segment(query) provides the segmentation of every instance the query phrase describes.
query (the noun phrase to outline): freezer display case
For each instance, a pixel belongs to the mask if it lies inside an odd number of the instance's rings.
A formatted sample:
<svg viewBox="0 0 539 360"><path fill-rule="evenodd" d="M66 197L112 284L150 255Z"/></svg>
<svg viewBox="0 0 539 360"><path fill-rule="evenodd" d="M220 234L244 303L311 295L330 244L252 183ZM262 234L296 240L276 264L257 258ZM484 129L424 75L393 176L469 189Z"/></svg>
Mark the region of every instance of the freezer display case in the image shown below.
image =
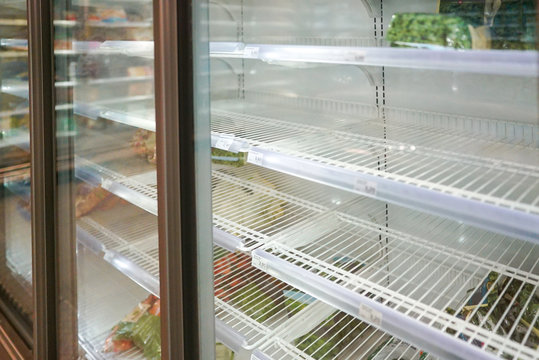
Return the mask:
<svg viewBox="0 0 539 360"><path fill-rule="evenodd" d="M539 359L539 141L537 3L531 0L346 0L335 2L320 0L212 0L208 2L209 19L196 18L196 26L208 26L211 91L204 95L211 99L211 167L211 203L197 204L212 216L214 298L215 330L216 358L244 360L295 359ZM59 338L66 358L107 359L161 359L161 325L175 319L161 318L158 197L156 111L163 101L156 93L155 18L151 0L59 0L54 2L55 121L59 166L59 203L73 237L61 244L60 285L65 290L59 313L75 312L75 317L59 326L74 337ZM25 1L0 1L0 5L15 15L0 20L1 155L0 267L0 299L8 298L31 322L31 259L27 121L29 93L26 62ZM18 284L26 293L19 295L5 284Z"/></svg>
<svg viewBox="0 0 539 360"><path fill-rule="evenodd" d="M358 1L298 1L219 0L210 2L211 110L214 173L213 210L216 243L250 256L252 266L276 281L272 293L257 293L261 310L281 309L276 296L303 309L285 322L284 329L261 315L257 319L264 326L259 337L246 337L256 359L407 359L431 357L451 359L535 359L539 357L538 287L539 261L538 97L537 6L535 1L370 0ZM216 300L244 296L218 284ZM236 185L221 195L224 179ZM229 320L217 310L218 319Z"/></svg>

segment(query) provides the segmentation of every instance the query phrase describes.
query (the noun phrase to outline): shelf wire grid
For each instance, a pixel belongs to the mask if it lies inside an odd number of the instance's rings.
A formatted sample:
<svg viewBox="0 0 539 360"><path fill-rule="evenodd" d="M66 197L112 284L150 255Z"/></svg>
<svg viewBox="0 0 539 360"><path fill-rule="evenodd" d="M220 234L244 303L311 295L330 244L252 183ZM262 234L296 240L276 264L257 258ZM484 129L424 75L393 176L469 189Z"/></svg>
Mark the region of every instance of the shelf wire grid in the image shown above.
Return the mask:
<svg viewBox="0 0 539 360"><path fill-rule="evenodd" d="M434 224L427 230L434 241L427 240L386 227L372 220L385 218L385 208L370 199L360 199L361 207L355 201L338 210L326 213L309 221L286 234L282 234L265 246L265 250L287 261L367 297L372 298L393 309L436 328L497 353L528 359L537 358L538 333L537 310L533 310L539 301L537 289L539 282L539 251L537 247L515 239L508 239L471 228L458 235L440 231L440 224ZM496 298L496 290L505 299L506 294L522 303L516 308L513 299L509 305ZM487 289L482 287L489 275L498 279ZM488 304L478 314L478 307L470 309L472 295L475 300L472 304ZM434 220L421 217L410 228ZM506 265L519 263L527 271ZM536 325L524 329L519 325L525 323Z"/></svg>
<svg viewBox="0 0 539 360"><path fill-rule="evenodd" d="M537 169L515 163L504 162L492 159L472 157L446 151L360 135L337 132L330 134L319 134L306 136L301 139L287 140L272 144L274 151L283 153L316 162L330 165L356 172L368 174L427 189L536 215L539 214L539 173ZM385 160L384 169L379 169L381 160Z"/></svg>
<svg viewBox="0 0 539 360"><path fill-rule="evenodd" d="M248 142L252 146L260 147L320 163L331 165L360 173L365 173L424 188L533 214L539 214L539 154L536 149L520 144L512 145L477 137L464 137L461 133L453 134L416 126L406 126L397 122L385 124L389 140L383 138L383 124L376 121L358 121L356 126L347 126L339 130L304 124L314 122L315 115L289 121L258 115L256 110L251 108L252 114L213 109L212 128L215 132L232 133ZM385 167L382 171L379 164L383 159Z"/></svg>
<svg viewBox="0 0 539 360"><path fill-rule="evenodd" d="M226 323L244 336L250 348L254 347L263 342L280 325L284 323L288 318L283 290L292 288L290 286L251 266L251 257L242 253L232 253L218 247L214 247L214 273L215 311L216 317Z"/></svg>
<svg viewBox="0 0 539 360"><path fill-rule="evenodd" d="M246 251L258 246L268 237L273 235L316 214L336 206L350 197L347 193L273 171L249 165L236 168L216 165L212 172L213 208L213 218L215 227L239 238L244 244L242 249ZM86 170L106 189L127 201L148 211L153 214L157 214L157 184L155 171L140 173L127 168L125 174L121 174L82 158L78 157L76 161L77 168Z"/></svg>
<svg viewBox="0 0 539 360"><path fill-rule="evenodd" d="M454 253L463 265L453 267L443 262L438 265L439 278L443 279L445 273L452 269L454 276L459 275L462 282L473 281L471 285L465 289L461 285L460 290L472 288L483 280L490 270L495 271L505 276L537 284L538 263L531 260L538 257L537 250L530 244L483 232L476 229L465 227L466 231L461 231L447 220L445 225L436 223L436 217L429 217L424 215L413 224L423 224L424 231L431 238L438 238L448 241L448 235L455 232L440 232L436 235L436 229L458 229L459 239L475 239L475 241L466 241L465 251L457 251L444 245L435 246L435 252L434 259L439 258L446 253ZM255 167L246 166L241 168L229 169L214 171L216 181L222 181L227 178L231 185L240 184L245 188L240 191L243 196L262 188L268 193L276 192L272 185L268 187L268 183L277 186L289 186L288 192L293 193L292 188L300 189L303 193L299 192L293 201L297 203L306 204L303 198L316 195L320 197L324 189L316 190L301 181L296 185L287 179L287 176L274 172L266 171L265 174L273 174L261 182L255 180L257 172L252 172ZM375 239L386 236L387 230L381 231L385 215L380 203L372 200L375 205L379 207L378 211L367 211L369 221L374 221L374 229L363 230L367 235L370 231ZM405 246L394 247L403 251L401 256L408 256L418 262L424 257L418 257L416 248L420 244L420 249L430 249L433 245L432 241L423 241L418 237L412 237L413 241L404 242ZM441 286L442 280L434 284L423 284L422 291L427 291L434 296L438 296L442 302L449 300L443 289L438 289L435 285ZM281 204L281 200L291 201L291 195L284 193L274 197L277 202L270 201L269 211L270 219L276 204ZM288 239L292 237L286 233L286 228L282 223L275 227L275 233L282 239ZM321 206L319 202L313 202L306 205L317 213L321 213L331 205ZM523 270L510 267L520 260L524 251L530 255L522 261L521 267L528 266ZM345 248L339 255L343 257L355 257L354 253ZM382 255L385 249L388 257L396 253L396 250L389 252L389 245L378 250ZM378 272L378 277L382 279L391 275L382 268ZM215 192L219 194L225 194L224 200L231 193L228 187ZM267 214L262 214L254 218L254 224L268 218ZM334 228L320 220L321 232ZM395 241L402 238L408 239L406 235L397 231L393 236ZM241 182L238 178L245 178L249 176L254 177L249 183ZM297 224L302 220L307 219L314 214L306 213L306 215L299 218ZM238 208L233 202L223 207ZM411 223L408 218L401 221L401 225ZM253 210L245 212L246 216L252 216ZM385 256L381 256L375 263L380 263ZM413 286L418 284L418 280L409 283ZM394 222L398 224L398 217L392 217ZM357 225L355 220L352 220L352 228ZM217 198L215 202L217 204L223 199ZM500 255L496 255L501 249L505 249ZM359 226L366 227L361 222ZM445 238L439 235L445 233ZM294 225L290 230L295 231ZM268 233L261 236L266 236L272 233ZM459 300L453 297L452 301ZM302 238L298 236L296 241ZM236 174L237 178L230 173ZM316 196L311 198L316 200ZM474 267L475 263L479 264Z"/></svg>
<svg viewBox="0 0 539 360"><path fill-rule="evenodd" d="M282 334L273 337L261 347L261 351L275 360L297 359L316 360L328 359L345 360L357 359L388 360L397 358L403 360L420 360L433 359L432 356L418 348L392 336L350 315L334 310L331 315L321 321L315 327L304 329L300 336L292 337ZM299 316L305 317L310 316L305 309ZM292 317L289 322L296 321Z"/></svg>
<svg viewBox="0 0 539 360"><path fill-rule="evenodd" d="M303 220L337 205L349 197L343 191L334 191L326 187L269 170L248 165L238 168L223 168L213 171L212 190L214 225L218 228L234 235L242 240L244 244L242 249L247 251L260 245L265 239L299 223Z"/></svg>
<svg viewBox="0 0 539 360"><path fill-rule="evenodd" d="M398 125L413 126L422 131L431 130L435 132L450 130L453 135L467 137L482 141L489 141L514 145L520 145L525 148L539 148L539 125L535 123L516 122L505 119L497 119L476 117L467 115L436 112L391 106L362 103L323 98L299 96L295 94L291 96L262 91L248 90L245 93L245 101L241 102L245 108L250 107L256 109L256 114L260 115L260 108L268 106L274 110L263 114L270 117L275 114L275 106L280 109L284 106L291 109L296 109L301 112L315 113L318 117L321 114L331 114L335 120L345 115L353 117L352 123L357 123L359 119L378 119L383 112L385 121L392 125ZM214 102L219 108L235 101Z"/></svg>

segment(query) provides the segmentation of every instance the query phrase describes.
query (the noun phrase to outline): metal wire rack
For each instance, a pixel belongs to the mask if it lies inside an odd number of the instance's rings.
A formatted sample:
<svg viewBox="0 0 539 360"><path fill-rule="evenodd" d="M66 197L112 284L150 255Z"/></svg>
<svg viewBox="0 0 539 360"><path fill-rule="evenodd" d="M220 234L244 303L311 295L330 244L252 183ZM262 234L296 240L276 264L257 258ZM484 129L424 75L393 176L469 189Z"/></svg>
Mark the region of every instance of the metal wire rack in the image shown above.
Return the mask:
<svg viewBox="0 0 539 360"><path fill-rule="evenodd" d="M378 360L389 359L414 360L433 359L433 356L412 345L393 337L354 317L338 311L331 311L330 315L318 323L305 327L305 322L295 318L291 318L288 325L294 330L285 332L274 337L260 348L263 353L274 360L297 359L319 360L324 359L367 359ZM308 319L313 310L320 311L314 308L303 310L300 316ZM301 331L297 331L298 326L302 327Z"/></svg>
<svg viewBox="0 0 539 360"><path fill-rule="evenodd" d="M298 124L288 121L241 113L214 110L213 125L214 131L233 134L248 141L254 146L271 148L277 152L289 153L307 159L405 182L419 186L453 193L457 196L475 198L527 212L539 213L539 190L533 188L539 183L539 157L537 151L528 147L520 147L515 157L521 159L522 163L499 161L498 156L512 155L515 147L500 143L438 131L418 126L387 125L376 121L364 121L346 129L329 131L320 127ZM384 126L387 132L384 140ZM378 170L383 165L384 171ZM486 154L490 157L479 156Z"/></svg>
<svg viewBox="0 0 539 360"><path fill-rule="evenodd" d="M537 229L539 225L539 191L538 152L534 147L490 141L486 138L465 137L418 126L407 126L397 123L381 124L377 121L362 121L353 126L330 130L311 125L301 125L309 119L294 119L301 124L296 127L295 123L263 116L214 110L213 127L215 132L232 133L251 144L248 161L254 164L365 195L454 218L477 226L537 242Z"/></svg>
<svg viewBox="0 0 539 360"><path fill-rule="evenodd" d="M346 192L330 188L261 168L250 165L237 168L216 165L212 173L214 226L241 240L243 250L248 250L259 245L264 239L300 222L307 218L344 202L350 196ZM127 175L123 175L79 157L76 161L77 176L93 184L98 185L133 204L153 214L157 214L157 188L155 171L134 175L130 168Z"/></svg>
<svg viewBox="0 0 539 360"><path fill-rule="evenodd" d="M337 210L325 213L268 242L264 250L275 257L327 280L360 296L368 298L452 336L497 354L529 359L536 358L539 339L537 305L539 301L539 248L528 243L468 228L463 228L447 220L442 220L419 213L411 213L395 207L389 209L395 220L388 228L386 223L386 207L368 199L360 199ZM278 277L280 272L288 271L275 263L267 264L265 259L262 266ZM289 282L301 289L303 280L299 271L296 275L299 280ZM425 239L413 235L413 227L424 228L417 232L429 236ZM399 231L404 225L411 234ZM326 294L331 289L319 289Z"/></svg>
<svg viewBox="0 0 539 360"><path fill-rule="evenodd" d="M355 318L338 311L253 267L250 256L240 253L233 253L216 246L214 250L215 310L217 318L244 336L249 349L264 344L261 353L273 359L295 358L308 359L323 359L330 358L341 359L356 358L361 354L371 354L373 359L382 359L397 355L412 359L419 359L420 350L390 336ZM130 307L123 304L126 296L133 302L142 297L129 294L120 297L107 291L96 291L99 273L107 271L105 277L113 282L118 280L105 267L96 265L95 256L82 252L83 260L79 262L86 268L81 275L81 284L87 291L82 290L80 325L81 344L93 359L140 359L142 355L136 348L121 354L103 353L103 344L119 314ZM139 211L139 215L122 210L123 217L128 218L148 235L153 230L155 238L155 219L143 221L152 216L132 207L132 211ZM139 238L135 246L121 245L115 248L128 257L140 246L148 248L151 240L144 241ZM104 247L114 247L118 242L118 236L114 234L115 239L105 239L112 231L101 232ZM107 219L108 213L95 214L96 219L80 219L86 229L98 219ZM102 309L103 303L114 309ZM153 254L154 262L157 263L157 254ZM94 280L87 280L91 273ZM114 299L102 299L105 295ZM319 338L314 345L313 338ZM126 249L129 253L118 250ZM141 231L133 229L132 233Z"/></svg>

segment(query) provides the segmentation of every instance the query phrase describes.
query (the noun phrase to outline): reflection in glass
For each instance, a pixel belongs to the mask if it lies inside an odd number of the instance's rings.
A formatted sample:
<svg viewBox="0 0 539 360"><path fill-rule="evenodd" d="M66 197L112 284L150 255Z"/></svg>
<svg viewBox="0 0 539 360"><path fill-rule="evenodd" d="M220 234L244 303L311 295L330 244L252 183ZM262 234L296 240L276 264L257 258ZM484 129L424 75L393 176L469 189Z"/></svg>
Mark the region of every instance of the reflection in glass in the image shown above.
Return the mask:
<svg viewBox="0 0 539 360"><path fill-rule="evenodd" d="M32 309L32 263L31 240L30 183L29 124L28 81L27 23L26 18L26 1L0 2L0 171L0 300L18 320L15 325L24 333L31 335Z"/></svg>

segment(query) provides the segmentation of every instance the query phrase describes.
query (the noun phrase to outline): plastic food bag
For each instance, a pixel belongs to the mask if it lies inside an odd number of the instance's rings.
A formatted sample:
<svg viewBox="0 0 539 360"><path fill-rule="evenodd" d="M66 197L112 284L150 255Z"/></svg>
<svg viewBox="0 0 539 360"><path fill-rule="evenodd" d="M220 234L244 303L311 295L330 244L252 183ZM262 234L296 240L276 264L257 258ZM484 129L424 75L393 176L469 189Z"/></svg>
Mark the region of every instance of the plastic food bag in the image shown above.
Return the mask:
<svg viewBox="0 0 539 360"><path fill-rule="evenodd" d="M392 46L399 47L440 48L471 49L472 45L471 35L466 21L460 17L434 14L414 13L396 13L392 18L386 38Z"/></svg>

